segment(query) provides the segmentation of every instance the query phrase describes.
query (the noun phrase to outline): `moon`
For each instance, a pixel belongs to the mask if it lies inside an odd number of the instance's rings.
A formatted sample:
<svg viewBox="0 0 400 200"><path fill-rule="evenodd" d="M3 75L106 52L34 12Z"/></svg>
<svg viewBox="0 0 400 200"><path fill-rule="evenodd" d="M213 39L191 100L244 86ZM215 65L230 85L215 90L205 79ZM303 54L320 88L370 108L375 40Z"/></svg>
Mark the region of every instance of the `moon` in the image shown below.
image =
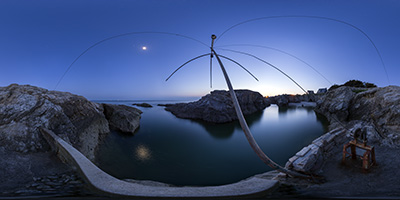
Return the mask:
<svg viewBox="0 0 400 200"><path fill-rule="evenodd" d="M143 50L147 50L147 47L146 46L142 46L141 49Z"/></svg>

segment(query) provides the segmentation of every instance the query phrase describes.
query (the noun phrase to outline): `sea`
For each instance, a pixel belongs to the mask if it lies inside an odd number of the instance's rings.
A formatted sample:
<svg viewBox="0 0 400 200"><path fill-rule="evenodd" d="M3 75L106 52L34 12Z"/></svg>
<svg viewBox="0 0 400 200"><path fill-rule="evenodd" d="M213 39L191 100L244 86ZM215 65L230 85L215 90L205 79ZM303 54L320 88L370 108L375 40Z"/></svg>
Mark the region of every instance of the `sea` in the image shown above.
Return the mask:
<svg viewBox="0 0 400 200"><path fill-rule="evenodd" d="M200 120L181 119L176 117L157 104L165 104L187 102L189 100L153 100L151 101L96 101L101 103L120 104L131 106L135 103L149 103L153 108L136 107L143 111L140 122L140 126L134 134L127 134L116 131L112 131L103 141L100 145L97 154L97 163L100 168L109 174L120 179L150 180L180 186L210 186L227 184L236 182L257 174L273 170L260 160L251 148L240 126L237 121L221 124L208 123ZM255 139L265 154L278 164L284 166L288 159L327 131L328 122L324 117L315 113L313 108L301 107L291 107L281 108L273 104L262 111L245 116L246 120Z"/></svg>

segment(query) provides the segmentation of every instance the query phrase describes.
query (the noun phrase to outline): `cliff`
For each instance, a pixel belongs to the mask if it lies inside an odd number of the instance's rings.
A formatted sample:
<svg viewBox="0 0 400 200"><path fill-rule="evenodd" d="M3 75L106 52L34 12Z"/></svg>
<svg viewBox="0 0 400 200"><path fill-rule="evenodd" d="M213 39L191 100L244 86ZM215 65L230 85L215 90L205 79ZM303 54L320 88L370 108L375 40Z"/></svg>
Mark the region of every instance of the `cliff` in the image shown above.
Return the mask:
<svg viewBox="0 0 400 200"><path fill-rule="evenodd" d="M110 132L110 128L123 129L124 132L134 132L139 125L140 114L140 110L133 108L122 108L118 105L110 105L100 104L89 101L83 97L66 92L52 91L33 86L13 84L7 87L0 87L0 145L8 150L25 153L43 151L49 148L47 143L41 135L39 131L41 127L52 130L58 135L66 141L71 144L87 157L93 161L96 149L101 140L106 134ZM125 122L119 125L115 125L114 120L115 116L119 117L120 121ZM118 112L105 112L105 110L118 110Z"/></svg>
<svg viewBox="0 0 400 200"><path fill-rule="evenodd" d="M379 88L358 88L344 86L331 90L317 102L316 112L320 113L326 116L330 122L332 127L342 126L345 125L351 127L366 127L368 130L368 138L371 140L378 140L385 144L394 145L400 145L400 86L390 86Z"/></svg>
<svg viewBox="0 0 400 200"><path fill-rule="evenodd" d="M176 116L180 118L193 119L198 119L214 123L224 123L232 121L237 119L236 113L234 108L232 102L230 95L228 91L219 90L215 90L203 97L199 100L195 102L185 103L172 104L166 105L166 110L169 111ZM248 90L235 90L235 92L244 115L252 114L253 113L264 109L270 105L266 99L260 93Z"/></svg>
<svg viewBox="0 0 400 200"><path fill-rule="evenodd" d="M321 184L306 185L303 190L306 194L313 194L320 198L345 197L375 197L398 196L398 186L400 182L398 178L393 178L399 176L399 170L392 166L399 166L400 162L398 158L400 154L400 87L396 86L390 86L379 88L366 88L343 86L337 86L332 89L317 102L316 111L326 116L331 123L329 132L317 138L309 145L302 149L289 159L285 166L289 169L307 173L313 173L323 177L328 182ZM352 136L356 130L361 128L367 132L367 144L373 146L376 158L377 164L370 166L370 170L360 170L363 162L360 158L366 151L359 151L357 147L357 159L353 160L349 158L342 162L344 145L354 138ZM299 184L297 180L281 176L276 179L294 185ZM375 185L380 187L371 187L371 185Z"/></svg>

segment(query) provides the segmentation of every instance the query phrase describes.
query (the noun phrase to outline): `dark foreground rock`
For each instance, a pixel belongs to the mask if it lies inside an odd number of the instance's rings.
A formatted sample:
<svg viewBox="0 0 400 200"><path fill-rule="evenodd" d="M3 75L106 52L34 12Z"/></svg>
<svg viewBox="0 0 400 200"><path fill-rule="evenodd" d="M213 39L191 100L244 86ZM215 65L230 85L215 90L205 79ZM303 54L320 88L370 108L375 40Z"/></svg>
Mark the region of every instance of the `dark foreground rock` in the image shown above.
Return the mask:
<svg viewBox="0 0 400 200"><path fill-rule="evenodd" d="M15 199L19 199L18 197L28 196L55 195L61 196L84 195L88 192L84 189L84 185L83 183L76 174L71 167L61 162L53 152L19 153L21 152L10 151L0 146L0 167L1 171L0 176L0 200L3 197L12 197Z"/></svg>
<svg viewBox="0 0 400 200"><path fill-rule="evenodd" d="M164 105L166 106L165 110L169 111L179 118L194 119L198 119L214 123L224 123L232 121L237 119L236 115L229 92L220 90L215 90L203 97L199 100L195 102ZM237 97L243 113L245 115L251 114L264 109L270 105L266 99L260 93L248 90L235 90Z"/></svg>
<svg viewBox="0 0 400 200"><path fill-rule="evenodd" d="M303 172L317 174L325 178L325 182L318 184L281 175L276 177L282 184L295 186L297 195L301 197L324 198L341 198L345 197L356 198L369 198L384 199L389 198L398 199L400 195L400 179L396 178L400 175L397 168L400 164L398 157L400 153L400 86L389 86L381 88L359 88L343 86L330 91L318 101L316 111L326 116L331 123L329 132L316 139L309 145L301 150L286 163L286 168ZM346 158L342 163L343 153L343 145L353 139L353 134L360 129L366 130L368 145L374 146L377 165L372 165L369 171L362 171L363 160L360 158L363 154L362 150L357 148L357 159Z"/></svg>
<svg viewBox="0 0 400 200"><path fill-rule="evenodd" d="M46 128L51 130L76 148L89 159L95 160L95 151L102 138L110 132L110 127L133 133L138 126L141 111L133 107L117 106L91 102L83 97L66 92L51 91L33 86L13 84L7 87L0 87L0 181L0 196L10 196L14 197L38 195L62 195L66 196L75 195L87 195L83 183L77 178L73 169L59 160L54 152L49 151L49 146L40 133L40 128ZM113 110L110 115L105 114L105 108ZM120 116L119 123L115 123L116 116Z"/></svg>
<svg viewBox="0 0 400 200"><path fill-rule="evenodd" d="M329 156L334 146L342 146L347 142L353 138L354 133L358 130L365 130L367 138L369 144L381 145L396 148L400 147L400 87L390 86L382 88L364 89L343 86L329 92L318 103L317 111L324 115L329 119L331 123L329 132L314 140L311 144L304 148L289 160L286 164L286 168L307 173L318 173L323 164Z"/></svg>

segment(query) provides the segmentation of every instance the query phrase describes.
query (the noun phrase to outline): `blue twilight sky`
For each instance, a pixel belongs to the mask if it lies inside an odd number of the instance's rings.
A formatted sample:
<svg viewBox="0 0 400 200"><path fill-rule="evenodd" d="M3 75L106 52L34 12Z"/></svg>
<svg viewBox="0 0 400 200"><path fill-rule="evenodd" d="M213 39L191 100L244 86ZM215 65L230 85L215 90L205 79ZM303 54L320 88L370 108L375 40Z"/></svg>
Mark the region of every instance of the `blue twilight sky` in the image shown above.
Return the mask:
<svg viewBox="0 0 400 200"><path fill-rule="evenodd" d="M398 54L400 47L400 0L334 0L154 0L0 0L0 86L6 86L13 83L34 85L52 90L74 60L86 49L97 42L112 36L132 32L163 32L180 34L197 40L168 34L148 33L128 35L106 41L92 48L76 61L64 77L56 89L82 95L90 99L174 99L187 96L196 97L204 95L215 89L227 89L216 59L213 63L213 88L210 88L209 72L209 57L203 57L185 66L167 82L165 80L178 66L195 57L210 52L211 34L216 34L218 39L214 46L217 53L231 58L242 64L258 78L258 82L239 67L227 60L223 60L235 89L246 88L257 91L265 95L273 95L285 93L302 93L301 89L276 70L252 57L222 49L230 49L249 53L274 65L289 75L307 90L316 90L321 87L328 87L333 83L341 84L352 78L374 83L379 86L400 85L400 58ZM340 20L356 26L367 34L379 50L385 65L384 69L378 54L368 38L355 28L336 21L302 17L268 18L242 24L231 29L219 38L223 32L237 23L256 18L275 16L316 16ZM280 51L291 54L312 66L315 70L306 64ZM148 50L141 50L144 45Z"/></svg>

